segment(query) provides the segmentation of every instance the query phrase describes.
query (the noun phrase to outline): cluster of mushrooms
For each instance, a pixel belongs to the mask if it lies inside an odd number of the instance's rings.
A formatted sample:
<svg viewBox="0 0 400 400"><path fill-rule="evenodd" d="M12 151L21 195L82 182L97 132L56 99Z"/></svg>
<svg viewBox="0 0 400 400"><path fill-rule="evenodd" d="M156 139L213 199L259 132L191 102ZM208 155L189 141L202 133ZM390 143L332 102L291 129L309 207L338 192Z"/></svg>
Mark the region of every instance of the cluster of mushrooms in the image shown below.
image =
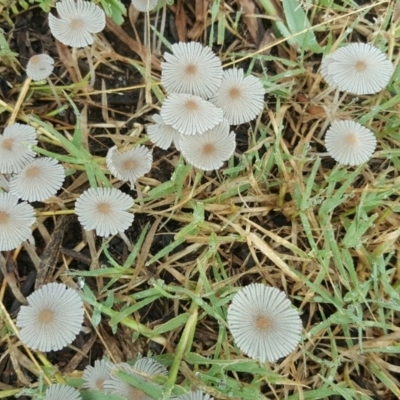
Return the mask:
<svg viewBox="0 0 400 400"><path fill-rule="evenodd" d="M364 95L377 93L387 86L392 76L394 69L393 65L384 53L372 45L364 43L350 43L340 48L323 58L321 68L322 75L329 85L338 91L358 95ZM370 159L376 148L376 138L372 131L354 120L335 120L325 134L325 145L329 154L340 164L354 166L362 164Z"/></svg>
<svg viewBox="0 0 400 400"><path fill-rule="evenodd" d="M257 117L264 107L264 88L260 79L236 68L223 70L220 58L208 48L194 42L174 44L164 56L161 81L167 95L158 114L153 115L154 123L146 128L150 141L164 150L173 144L189 164L206 171L218 169L233 155L235 147L235 135L230 126L248 122ZM0 139L0 251L12 250L31 237L31 228L35 221L35 210L28 202L49 200L61 188L65 178L65 170L58 161L47 157L35 158L37 141L35 129L30 126L12 122L17 118L14 112ZM228 309L227 324L238 348L247 355L262 362L274 361L292 352L300 341L302 325L298 312L281 290L260 284L250 284L236 293ZM27 297L28 305L22 306L17 318L20 340L28 347L45 352L59 350L71 343L82 328L84 310L82 300L77 292L63 284L48 283ZM369 44L351 43L323 58L321 69L323 77L335 89L358 95L376 93L387 85L393 73L393 66L384 53ZM83 228L103 237L122 233L133 223L133 213L129 211L134 202L132 197L113 187L90 188L82 193L75 202L75 212ZM49 15L50 30L56 39L68 46L86 48L93 43L93 35L105 28L105 14L101 8L85 0L61 0L55 4L59 16ZM158 375L167 375L167 369L156 361L145 357L132 364L125 363L115 364L106 359L94 361L96 365L87 367L83 374L83 389L98 390L131 398L141 391L113 374L114 370L121 370L153 385L151 377ZM325 136L327 151L339 164L358 165L368 160L376 149L375 135L367 128L352 120L332 122ZM146 146L140 145L129 149L119 149L115 146L108 150L106 162L109 172L118 179L133 184L152 168L152 152ZM46 54L37 54L30 59L27 66L28 79L24 89L25 94L31 80L48 80L58 102L60 101L49 77L53 70L54 60ZM54 384L47 389L45 399L77 400L81 398L79 391L66 385ZM132 4L140 11L149 12L156 6L157 0L132 0ZM194 391L176 398L206 400L211 396L200 391ZM95 76L89 53L88 54L92 86Z"/></svg>

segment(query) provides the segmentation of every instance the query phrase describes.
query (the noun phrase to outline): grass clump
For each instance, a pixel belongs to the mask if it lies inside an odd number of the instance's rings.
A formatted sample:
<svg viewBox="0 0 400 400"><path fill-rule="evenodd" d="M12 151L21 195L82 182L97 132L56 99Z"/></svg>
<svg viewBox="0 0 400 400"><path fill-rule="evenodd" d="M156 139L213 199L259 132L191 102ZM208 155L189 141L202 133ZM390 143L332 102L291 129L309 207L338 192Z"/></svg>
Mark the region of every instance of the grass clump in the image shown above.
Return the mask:
<svg viewBox="0 0 400 400"><path fill-rule="evenodd" d="M84 399L123 400L120 393L87 389L84 370L104 359L111 381L122 381L125 388L145 393L151 399L187 398L193 392L214 399L399 399L399 6L391 0L365 4L324 1L212 1L207 8L182 2L171 5L160 2L152 13L136 13L129 2L107 1L92 2L114 17L107 20L107 29L94 36L90 50L74 49L56 42L50 35L46 12L35 3L0 3L2 27L9 47L2 47L0 117L5 129L13 120L36 130L37 142L24 144L24 150L56 160L65 169L65 181L55 195L28 206L35 209L36 220L28 233L10 249L8 245L0 255L0 398L42 398L63 384ZM187 149L179 144L190 142L170 127L165 140L158 138L162 131L154 123L165 124L162 105L167 95L161 86L163 52L178 42L198 42L209 47L221 61L223 71L236 68L255 78L265 91L264 106L254 120L229 127L235 133L237 147L218 170L188 165ZM261 362L246 356L235 343L228 327L228 309L241 289L253 284L275 288L293 303L292 311L300 315L302 326L300 344L289 355L274 362ZM45 284L59 281L78 293L86 308L83 328L71 346L47 354L31 349L20 341L14 319L27 296ZM395 69L386 86L378 94L339 93L328 86L320 73L322 58L352 42L371 44L385 54ZM326 153L324 134L335 121L351 120L376 134L376 149L368 161L356 166L339 165ZM61 110L49 84L33 83L25 87L25 100L18 101L25 67L32 54L49 54L55 61L51 80L64 105ZM118 155L146 147L146 161L152 161L150 172L120 181L121 173L109 172L109 148ZM113 218L106 203L96 198L103 213L101 221L79 207L78 219L74 208L87 193L117 193L130 201ZM137 361L148 356L168 374L129 373ZM6 166L0 178L2 196L7 196L14 172ZM18 31L12 31L24 18L30 41L21 41ZM0 232L7 224L0 213ZM162 112L164 122L151 117ZM114 229L103 227L106 219Z"/></svg>

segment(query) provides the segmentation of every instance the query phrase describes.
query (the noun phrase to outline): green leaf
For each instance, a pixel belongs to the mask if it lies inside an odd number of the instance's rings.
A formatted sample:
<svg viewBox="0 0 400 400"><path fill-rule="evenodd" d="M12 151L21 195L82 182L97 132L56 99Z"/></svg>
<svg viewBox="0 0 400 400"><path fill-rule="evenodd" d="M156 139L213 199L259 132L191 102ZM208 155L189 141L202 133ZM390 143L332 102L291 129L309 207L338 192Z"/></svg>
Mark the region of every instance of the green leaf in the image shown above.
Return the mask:
<svg viewBox="0 0 400 400"><path fill-rule="evenodd" d="M305 50L311 50L317 53L321 53L323 49L319 46L312 28L307 16L298 0L283 0L283 8L288 27L290 32L293 37L292 39L297 43L300 49ZM302 31L307 30L306 33Z"/></svg>
<svg viewBox="0 0 400 400"><path fill-rule="evenodd" d="M124 5L118 0L100 0L105 12L106 12L107 16L111 17L118 25L121 25L124 21L124 16L126 16L126 9Z"/></svg>

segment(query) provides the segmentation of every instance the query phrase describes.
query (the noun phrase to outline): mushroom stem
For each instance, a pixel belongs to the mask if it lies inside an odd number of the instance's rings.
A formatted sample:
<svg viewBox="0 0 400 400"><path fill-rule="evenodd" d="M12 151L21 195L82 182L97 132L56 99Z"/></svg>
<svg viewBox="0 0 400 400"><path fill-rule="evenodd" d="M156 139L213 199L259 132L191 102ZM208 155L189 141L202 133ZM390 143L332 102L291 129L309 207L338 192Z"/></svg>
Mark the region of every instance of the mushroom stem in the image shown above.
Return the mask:
<svg viewBox="0 0 400 400"><path fill-rule="evenodd" d="M94 87L95 81L95 72L91 54L88 47L85 47L85 51L89 67L90 73L90 86L93 87Z"/></svg>
<svg viewBox="0 0 400 400"><path fill-rule="evenodd" d="M52 82L50 78L48 77L46 78L50 88L51 89L56 101L59 108L61 109L62 107L62 105L59 97L56 91L55 87Z"/></svg>
<svg viewBox="0 0 400 400"><path fill-rule="evenodd" d="M120 237L124 242L127 246L129 251L131 251L133 247L132 243L131 242L128 238L124 232L119 232L118 234Z"/></svg>
<svg viewBox="0 0 400 400"><path fill-rule="evenodd" d="M14 123L20 108L22 104L29 89L30 84L32 79L28 78L24 81L24 83L21 89L20 94L15 105L12 113L8 122L9 126L10 125Z"/></svg>
<svg viewBox="0 0 400 400"><path fill-rule="evenodd" d="M318 139L322 138L328 126L334 119L334 117L340 105L343 101L347 94L347 92L346 91L340 99L339 98L339 94L340 90L336 89L333 101L332 106L328 111L327 114L327 118L326 118L324 123L322 126L318 135Z"/></svg>

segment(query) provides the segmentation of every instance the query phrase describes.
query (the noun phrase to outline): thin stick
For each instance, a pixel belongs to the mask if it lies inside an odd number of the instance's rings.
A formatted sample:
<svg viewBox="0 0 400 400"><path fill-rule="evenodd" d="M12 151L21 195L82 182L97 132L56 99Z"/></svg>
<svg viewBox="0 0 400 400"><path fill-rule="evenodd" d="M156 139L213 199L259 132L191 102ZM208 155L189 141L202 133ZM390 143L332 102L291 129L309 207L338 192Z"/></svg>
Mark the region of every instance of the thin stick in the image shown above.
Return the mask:
<svg viewBox="0 0 400 400"><path fill-rule="evenodd" d="M144 35L144 44L146 48L145 59L145 97L146 105L152 105L151 86L151 50L150 27L150 19L149 12L146 12L145 18Z"/></svg>
<svg viewBox="0 0 400 400"><path fill-rule="evenodd" d="M343 101L347 94L346 91L343 95L339 100L339 90L336 90L333 101L333 105L323 125L322 126L318 135L318 139L321 139L324 134L326 129L328 126L332 121L340 105Z"/></svg>
<svg viewBox="0 0 400 400"><path fill-rule="evenodd" d="M56 91L55 87L49 77L47 77L47 81L50 87L55 98L59 108L62 108L62 105L59 97Z"/></svg>
<svg viewBox="0 0 400 400"><path fill-rule="evenodd" d="M8 124L9 125L13 124L14 123L18 113L24 100L27 93L28 92L31 81L31 80L32 79L28 78L24 81L24 83L21 89L17 102L9 119Z"/></svg>
<svg viewBox="0 0 400 400"><path fill-rule="evenodd" d="M88 47L85 47L85 51L87 59L89 65L90 73L90 85L93 89L94 87L96 75L95 77L95 71L93 63L92 58L91 52L90 52Z"/></svg>

